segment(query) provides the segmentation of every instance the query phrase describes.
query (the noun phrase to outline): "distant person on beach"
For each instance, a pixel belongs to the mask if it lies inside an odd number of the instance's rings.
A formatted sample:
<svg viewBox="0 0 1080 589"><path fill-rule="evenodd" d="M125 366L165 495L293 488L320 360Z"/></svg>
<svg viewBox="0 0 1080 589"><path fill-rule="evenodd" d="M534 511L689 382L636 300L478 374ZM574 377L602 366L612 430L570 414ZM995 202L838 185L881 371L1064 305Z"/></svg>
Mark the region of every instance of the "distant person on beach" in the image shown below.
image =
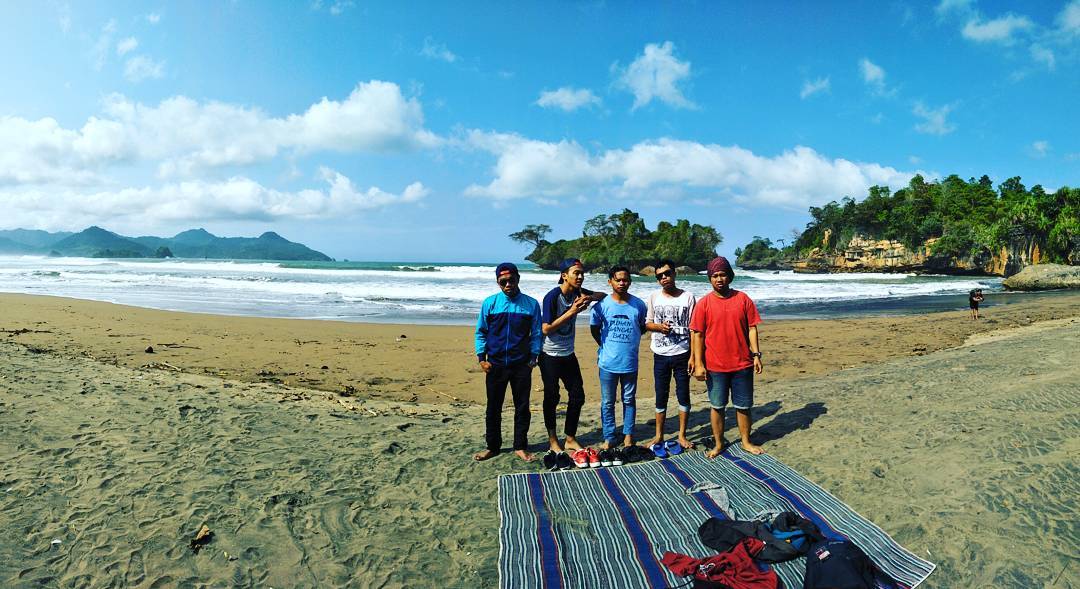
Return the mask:
<svg viewBox="0 0 1080 589"><path fill-rule="evenodd" d="M686 437L689 412L691 408L690 391L691 352L690 321L696 301L696 296L677 287L675 264L672 260L662 260L657 263L655 275L660 288L650 294L647 300L646 328L652 332L650 347L653 353L654 363L655 410L656 434L645 446L650 447L664 442L664 427L672 377L675 381L676 397L679 405L678 444L687 450L694 446Z"/></svg>
<svg viewBox="0 0 1080 589"><path fill-rule="evenodd" d="M718 257L709 262L707 272L714 291L697 301L691 320L694 377L706 381L711 409L710 419L715 440L715 447L707 453L709 458L717 457L725 448L724 418L729 396L736 413L742 448L754 454L763 454L764 450L750 441L754 375L763 372L757 327L761 320L755 305L745 293L729 288L735 276L731 266L725 257Z"/></svg>
<svg viewBox="0 0 1080 589"><path fill-rule="evenodd" d="M520 274L513 263L504 262L496 267L496 279L501 291L483 300L475 331L475 349L480 367L486 373L486 449L473 455L475 460L480 461L492 458L500 453L502 441L502 408L508 383L511 388L514 408L514 427L513 448L516 455L527 462L534 460L527 447L527 434L530 422L529 400L531 385L531 372L541 351L542 339L540 306L536 300L520 292L519 287Z"/></svg>
<svg viewBox="0 0 1080 589"><path fill-rule="evenodd" d="M576 318L594 302L603 299L607 294L594 292L582 287L585 275L582 263L577 259L568 259L561 262L559 284L544 296L542 306L542 330L544 335L542 351L539 357L539 366L544 387L543 412L550 450L554 452L583 449L576 439L580 412L585 400L582 375L575 353ZM556 412L560 399L560 379L567 391L568 397L564 431L565 439L561 445L556 429Z"/></svg>
<svg viewBox="0 0 1080 589"><path fill-rule="evenodd" d="M604 441L603 450L612 450L618 446L614 409L616 395L620 388L623 412L622 445L627 448L633 445L632 433L636 415L636 389L638 366L638 351L641 337L645 330L647 308L644 301L628 293L632 280L629 269L624 266L615 266L609 270L609 283L612 293L593 307L590 323L591 332L598 345L598 368L601 392L601 418Z"/></svg>
<svg viewBox="0 0 1080 589"><path fill-rule="evenodd" d="M984 299L982 289L975 289L969 292L969 305L972 319L975 320L979 319L979 305Z"/></svg>

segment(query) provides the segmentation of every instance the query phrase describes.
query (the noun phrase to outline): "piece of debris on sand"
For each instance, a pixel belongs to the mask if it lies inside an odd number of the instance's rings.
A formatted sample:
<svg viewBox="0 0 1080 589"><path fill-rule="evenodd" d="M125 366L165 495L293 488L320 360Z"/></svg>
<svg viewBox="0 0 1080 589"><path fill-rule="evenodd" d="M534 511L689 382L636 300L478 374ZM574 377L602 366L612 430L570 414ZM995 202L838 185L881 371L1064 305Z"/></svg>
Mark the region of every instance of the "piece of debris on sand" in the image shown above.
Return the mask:
<svg viewBox="0 0 1080 589"><path fill-rule="evenodd" d="M209 544L213 536L213 532L209 529L207 525L203 524L198 531L195 536L190 542L189 545L193 552L198 553L201 548L206 545Z"/></svg>

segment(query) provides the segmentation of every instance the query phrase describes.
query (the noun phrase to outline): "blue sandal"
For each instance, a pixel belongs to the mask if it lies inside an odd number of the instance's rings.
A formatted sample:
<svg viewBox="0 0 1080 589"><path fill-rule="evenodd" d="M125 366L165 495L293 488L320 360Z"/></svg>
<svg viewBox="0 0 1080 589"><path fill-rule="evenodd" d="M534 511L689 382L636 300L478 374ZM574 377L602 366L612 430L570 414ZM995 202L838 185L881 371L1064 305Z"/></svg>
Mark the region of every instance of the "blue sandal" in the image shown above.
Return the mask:
<svg viewBox="0 0 1080 589"><path fill-rule="evenodd" d="M668 452L666 448L666 443L662 442L651 445L651 449L657 458L665 458L668 456Z"/></svg>
<svg viewBox="0 0 1080 589"><path fill-rule="evenodd" d="M684 449L681 445L677 440L669 440L664 443L667 454L671 456L674 456L682 453Z"/></svg>

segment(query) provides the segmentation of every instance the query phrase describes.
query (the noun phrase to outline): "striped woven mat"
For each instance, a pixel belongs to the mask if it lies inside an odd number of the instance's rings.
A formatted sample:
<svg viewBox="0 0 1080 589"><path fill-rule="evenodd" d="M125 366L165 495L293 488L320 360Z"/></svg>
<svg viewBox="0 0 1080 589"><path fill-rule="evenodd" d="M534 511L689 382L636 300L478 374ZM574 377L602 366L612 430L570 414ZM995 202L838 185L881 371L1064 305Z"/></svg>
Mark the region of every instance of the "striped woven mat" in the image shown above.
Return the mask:
<svg viewBox="0 0 1080 589"><path fill-rule="evenodd" d="M688 452L675 457L619 467L534 474L515 474L499 476L500 544L500 586L507 588L576 588L661 589L686 583L658 562L666 550L701 558L715 553L698 540L697 529L707 517L726 517L711 493L688 491L710 483L724 487L734 519L751 519L763 512L793 511L813 521L826 536L850 539L901 587L917 587L936 567L897 544L883 531L818 486L768 455L754 456L733 445L715 460L706 459L703 452ZM772 566L787 588L801 588L806 559L802 558Z"/></svg>

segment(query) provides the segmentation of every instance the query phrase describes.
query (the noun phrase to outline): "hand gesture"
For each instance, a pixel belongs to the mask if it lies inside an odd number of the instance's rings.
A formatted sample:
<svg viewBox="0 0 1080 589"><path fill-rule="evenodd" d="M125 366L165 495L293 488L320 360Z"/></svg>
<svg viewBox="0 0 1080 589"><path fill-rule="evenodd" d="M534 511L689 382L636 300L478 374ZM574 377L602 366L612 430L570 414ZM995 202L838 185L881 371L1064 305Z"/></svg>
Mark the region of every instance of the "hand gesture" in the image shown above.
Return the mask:
<svg viewBox="0 0 1080 589"><path fill-rule="evenodd" d="M591 298L584 295L580 295L574 302L571 307L575 314L579 313L587 309L592 302Z"/></svg>

